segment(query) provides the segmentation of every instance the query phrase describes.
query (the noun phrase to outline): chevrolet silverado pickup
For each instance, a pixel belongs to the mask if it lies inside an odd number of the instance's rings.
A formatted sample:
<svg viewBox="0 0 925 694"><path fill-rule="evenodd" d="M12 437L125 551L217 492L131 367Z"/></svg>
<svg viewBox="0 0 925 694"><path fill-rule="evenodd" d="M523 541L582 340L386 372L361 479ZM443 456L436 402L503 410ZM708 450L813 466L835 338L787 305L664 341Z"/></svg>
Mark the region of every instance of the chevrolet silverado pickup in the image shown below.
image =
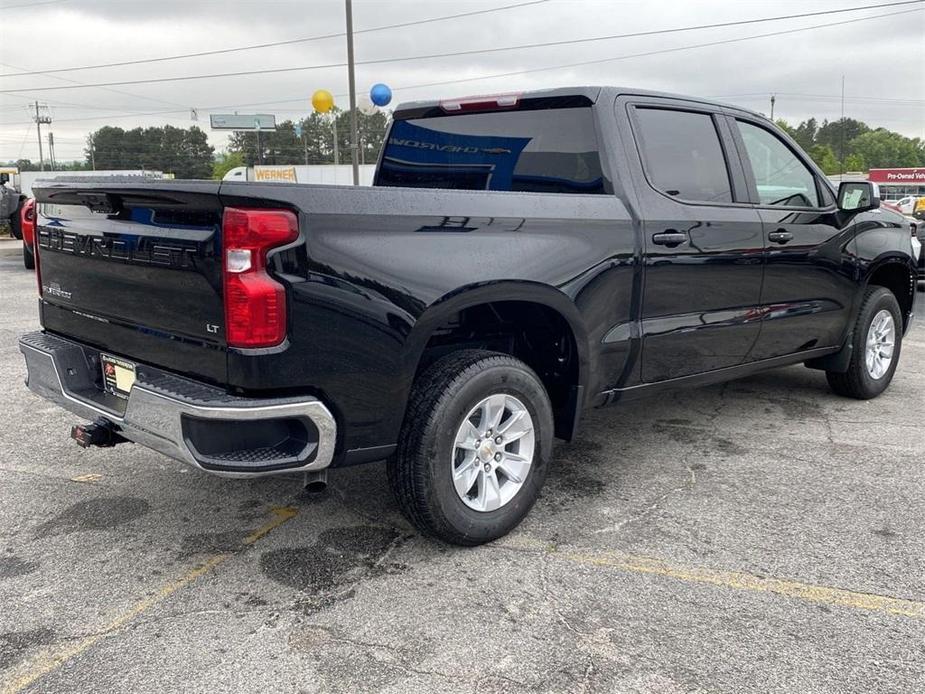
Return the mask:
<svg viewBox="0 0 925 694"><path fill-rule="evenodd" d="M914 311L916 269L907 222L881 206L875 183L844 182L837 191L794 142L762 115L706 100L630 89L586 87L400 105L394 115L371 188L250 182L73 180L38 184L35 237L41 330L21 337L30 389L84 419L71 433L82 446L135 442L209 472L237 477L304 472L385 460L391 487L403 512L423 533L468 546L501 537L521 522L541 492L555 438L573 440L584 409L619 403L679 386L714 383L796 363L824 371L834 392L857 399L875 398L890 385Z"/></svg>

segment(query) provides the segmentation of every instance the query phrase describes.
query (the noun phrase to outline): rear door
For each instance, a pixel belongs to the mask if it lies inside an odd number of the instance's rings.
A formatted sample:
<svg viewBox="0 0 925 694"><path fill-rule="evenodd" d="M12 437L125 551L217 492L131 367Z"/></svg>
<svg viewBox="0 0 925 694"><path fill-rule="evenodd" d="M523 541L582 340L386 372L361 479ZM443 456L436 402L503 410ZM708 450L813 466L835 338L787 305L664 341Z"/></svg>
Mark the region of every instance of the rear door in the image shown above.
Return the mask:
<svg viewBox="0 0 925 694"><path fill-rule="evenodd" d="M837 212L834 196L820 175L796 146L788 142L767 123L759 119L737 114L730 118L730 125L743 159L751 197L757 202L764 230L763 239L767 257L762 299L762 325L760 337L750 358L757 360L792 354L808 349L839 345L850 320L853 299L856 295L855 266L851 247L854 231Z"/></svg>
<svg viewBox="0 0 925 694"><path fill-rule="evenodd" d="M761 221L756 210L747 202L744 174L723 115L718 110L698 103L664 99L639 99L627 104L639 158L639 171L633 174L643 215L645 273L642 306L642 382L656 382L742 364L757 338L764 251Z"/></svg>

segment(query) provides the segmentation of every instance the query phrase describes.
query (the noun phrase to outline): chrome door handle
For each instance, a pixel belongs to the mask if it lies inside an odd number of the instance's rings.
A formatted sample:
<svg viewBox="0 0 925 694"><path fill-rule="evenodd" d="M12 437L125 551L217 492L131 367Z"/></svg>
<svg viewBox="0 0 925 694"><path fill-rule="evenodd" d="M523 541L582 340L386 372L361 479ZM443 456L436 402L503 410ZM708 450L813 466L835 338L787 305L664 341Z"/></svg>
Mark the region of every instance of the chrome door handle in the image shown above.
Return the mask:
<svg viewBox="0 0 925 694"><path fill-rule="evenodd" d="M666 246L669 247L675 247L687 241L688 237L687 233L670 229L661 233L657 233L652 236L652 240L653 244Z"/></svg>

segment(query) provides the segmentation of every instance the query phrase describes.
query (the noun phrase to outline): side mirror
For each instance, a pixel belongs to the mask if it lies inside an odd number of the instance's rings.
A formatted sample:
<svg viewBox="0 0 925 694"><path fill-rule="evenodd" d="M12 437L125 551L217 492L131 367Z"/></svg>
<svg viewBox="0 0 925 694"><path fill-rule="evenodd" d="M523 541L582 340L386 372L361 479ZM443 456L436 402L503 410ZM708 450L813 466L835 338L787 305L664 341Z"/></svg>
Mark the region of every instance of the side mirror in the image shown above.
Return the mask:
<svg viewBox="0 0 925 694"><path fill-rule="evenodd" d="M856 213L880 208L880 196L879 187L876 183L868 182L848 182L842 181L839 186L838 195L838 208L843 211Z"/></svg>

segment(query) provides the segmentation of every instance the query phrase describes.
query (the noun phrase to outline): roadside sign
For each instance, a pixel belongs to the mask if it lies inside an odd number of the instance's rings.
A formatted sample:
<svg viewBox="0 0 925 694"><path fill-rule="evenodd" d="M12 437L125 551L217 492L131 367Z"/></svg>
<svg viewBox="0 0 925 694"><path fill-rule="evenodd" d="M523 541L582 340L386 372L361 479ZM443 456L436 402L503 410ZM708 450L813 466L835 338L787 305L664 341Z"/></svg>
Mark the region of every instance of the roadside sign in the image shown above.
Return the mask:
<svg viewBox="0 0 925 694"><path fill-rule="evenodd" d="M212 129L217 130L233 130L246 131L269 130L276 130L276 123L275 116L271 114L210 114L210 124Z"/></svg>

